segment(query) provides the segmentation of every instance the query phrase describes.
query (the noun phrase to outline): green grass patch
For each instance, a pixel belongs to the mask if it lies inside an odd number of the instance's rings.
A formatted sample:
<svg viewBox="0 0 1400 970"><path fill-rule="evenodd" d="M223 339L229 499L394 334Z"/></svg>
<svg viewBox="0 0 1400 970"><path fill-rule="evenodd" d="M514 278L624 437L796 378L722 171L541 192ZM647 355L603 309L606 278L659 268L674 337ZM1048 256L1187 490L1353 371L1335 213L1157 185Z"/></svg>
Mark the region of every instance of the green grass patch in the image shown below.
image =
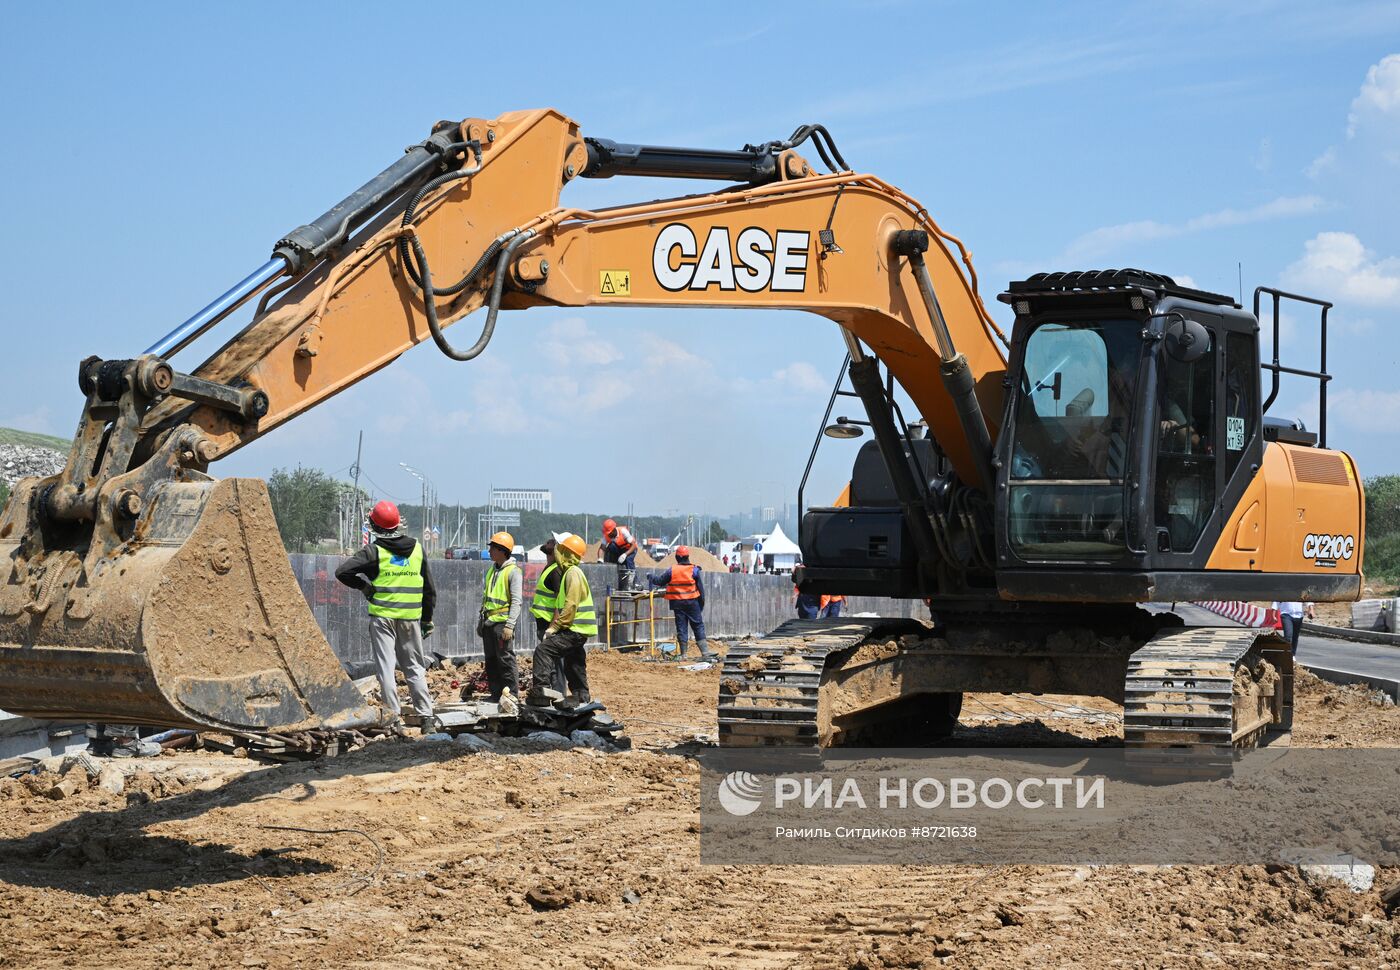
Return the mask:
<svg viewBox="0 0 1400 970"><path fill-rule="evenodd" d="M0 444L48 448L66 454L71 445L70 441L54 436L0 427Z"/></svg>

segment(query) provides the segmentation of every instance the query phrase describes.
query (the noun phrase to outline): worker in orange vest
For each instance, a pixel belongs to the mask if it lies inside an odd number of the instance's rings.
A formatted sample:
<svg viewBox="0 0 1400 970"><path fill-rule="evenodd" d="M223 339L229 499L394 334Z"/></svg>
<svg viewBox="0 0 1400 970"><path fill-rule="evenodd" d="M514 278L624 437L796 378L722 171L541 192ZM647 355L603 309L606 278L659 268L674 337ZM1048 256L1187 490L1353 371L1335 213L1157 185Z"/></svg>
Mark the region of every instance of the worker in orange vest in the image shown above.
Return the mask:
<svg viewBox="0 0 1400 970"><path fill-rule="evenodd" d="M843 605L846 599L845 595L821 595L818 616L822 618L836 618L841 616Z"/></svg>
<svg viewBox="0 0 1400 970"><path fill-rule="evenodd" d="M631 590L634 584L637 544L630 530L625 526L620 526L610 517L603 522L603 540L602 557L604 562L617 563L617 588L624 591Z"/></svg>
<svg viewBox="0 0 1400 970"><path fill-rule="evenodd" d="M690 549L682 544L675 549L677 564L669 569L649 577L651 588L664 587L664 596L673 612L678 646L678 659L684 658L690 634L693 630L701 659L710 659L715 655L709 650L703 617L704 593L700 567L689 562Z"/></svg>

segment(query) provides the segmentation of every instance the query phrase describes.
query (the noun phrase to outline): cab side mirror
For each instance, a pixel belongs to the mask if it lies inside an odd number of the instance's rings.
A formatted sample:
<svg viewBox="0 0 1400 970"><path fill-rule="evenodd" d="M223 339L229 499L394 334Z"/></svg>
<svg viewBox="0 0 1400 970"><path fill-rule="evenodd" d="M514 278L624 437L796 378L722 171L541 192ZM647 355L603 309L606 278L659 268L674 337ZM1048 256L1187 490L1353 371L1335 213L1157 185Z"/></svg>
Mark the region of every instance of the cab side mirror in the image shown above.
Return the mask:
<svg viewBox="0 0 1400 970"><path fill-rule="evenodd" d="M1191 363L1203 358L1210 348L1210 339L1208 331L1198 322L1182 317L1176 317L1164 330L1164 339L1167 353L1174 359L1183 363Z"/></svg>

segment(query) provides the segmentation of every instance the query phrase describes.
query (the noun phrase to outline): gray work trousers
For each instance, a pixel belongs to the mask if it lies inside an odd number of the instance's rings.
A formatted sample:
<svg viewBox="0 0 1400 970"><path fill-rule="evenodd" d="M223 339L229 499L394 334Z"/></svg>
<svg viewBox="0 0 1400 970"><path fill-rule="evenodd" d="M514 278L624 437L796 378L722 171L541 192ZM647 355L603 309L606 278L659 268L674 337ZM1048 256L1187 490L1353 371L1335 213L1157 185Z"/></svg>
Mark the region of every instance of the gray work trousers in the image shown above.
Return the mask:
<svg viewBox="0 0 1400 970"><path fill-rule="evenodd" d="M398 620L370 615L370 632L375 664L384 705L395 716L400 715L401 707L395 682L395 665L404 672L415 712L426 717L433 713L432 699L422 663L422 640L419 620Z"/></svg>

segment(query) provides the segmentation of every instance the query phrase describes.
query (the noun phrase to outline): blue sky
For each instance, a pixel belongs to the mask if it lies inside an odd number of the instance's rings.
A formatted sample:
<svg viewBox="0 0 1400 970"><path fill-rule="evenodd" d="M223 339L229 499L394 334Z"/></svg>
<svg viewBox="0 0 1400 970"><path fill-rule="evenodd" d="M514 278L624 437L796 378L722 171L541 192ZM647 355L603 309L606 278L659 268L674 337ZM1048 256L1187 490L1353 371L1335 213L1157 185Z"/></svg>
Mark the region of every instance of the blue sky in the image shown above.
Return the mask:
<svg viewBox="0 0 1400 970"><path fill-rule="evenodd" d="M1400 3L812 4L797 12L763 4L615 5L314 4L12 5L0 44L6 148L0 157L9 232L0 237L3 324L13 361L0 394L0 424L69 435L80 415L75 366L85 355L132 356L261 262L281 233L317 215L425 135L432 121L553 105L578 120L586 134L628 141L724 148L785 136L798 122L825 122L852 165L906 189L973 249L988 303L1008 280L1041 270L1137 265L1228 293L1270 282L1337 300L1331 346L1333 444L1353 451L1366 474L1400 472L1400 393L1394 325L1400 282ZM365 469L378 493L413 499L418 487L398 462L424 469L445 501L480 502L490 484L553 487L560 508L725 511L791 499L843 350L834 326L812 315L639 310L507 314L483 359L453 364L427 342L378 375L217 465L216 473L261 475L299 462L339 472L353 461L356 432L366 431ZM674 187L616 180L570 185L564 201L585 206L653 197ZM847 473L854 446L828 442L810 489L834 495ZM1287 358L1315 359L1315 326L1300 314L1286 320ZM1287 386L1278 408L1313 419L1310 390ZM231 326L176 361L188 368L232 332Z"/></svg>

